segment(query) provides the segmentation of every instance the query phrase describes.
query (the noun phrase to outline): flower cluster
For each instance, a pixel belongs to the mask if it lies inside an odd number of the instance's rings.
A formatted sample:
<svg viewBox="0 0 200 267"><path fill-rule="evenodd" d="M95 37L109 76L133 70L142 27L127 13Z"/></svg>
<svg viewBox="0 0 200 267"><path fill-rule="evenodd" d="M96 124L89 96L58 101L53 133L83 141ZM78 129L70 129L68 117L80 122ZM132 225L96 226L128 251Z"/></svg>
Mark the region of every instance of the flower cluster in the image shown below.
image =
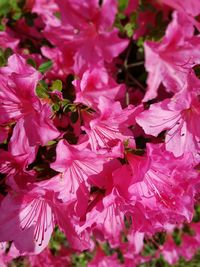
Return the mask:
<svg viewBox="0 0 200 267"><path fill-rule="evenodd" d="M77 252L88 251L88 266L136 266L151 260L152 255L144 255L145 245L156 240L156 235L165 233L165 242L158 244L154 257L162 255L170 264L174 264L182 255L189 261L200 246L200 230L199 223L192 223L194 212L194 205L198 205L199 198L200 126L200 81L198 75L200 60L200 21L197 17L200 13L200 4L196 0L184 1L175 0L143 1L90 0L86 1L74 0L28 0L23 4L18 0L8 11L0 12L2 30L0 34L1 59L0 76L0 247L0 265L4 266L14 258L24 255L33 267L54 266L70 266ZM182 245L175 243L174 233L182 237ZM60 241L55 249L56 241L51 241L60 235ZM106 257L105 247L112 252ZM147 80L143 77L146 69ZM153 30L160 28L157 33Z"/></svg>

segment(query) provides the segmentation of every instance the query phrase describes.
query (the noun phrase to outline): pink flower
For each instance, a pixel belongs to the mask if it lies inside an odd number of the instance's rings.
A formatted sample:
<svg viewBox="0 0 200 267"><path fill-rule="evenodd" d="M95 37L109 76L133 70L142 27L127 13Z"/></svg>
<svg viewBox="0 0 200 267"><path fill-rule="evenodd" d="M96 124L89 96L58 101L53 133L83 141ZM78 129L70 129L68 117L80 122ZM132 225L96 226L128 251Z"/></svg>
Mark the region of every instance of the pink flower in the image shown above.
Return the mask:
<svg viewBox="0 0 200 267"><path fill-rule="evenodd" d="M169 239L165 242L163 247L162 248L162 254L164 258L169 264L173 265L177 263L179 259L179 249L176 245L172 239L173 238L167 238Z"/></svg>
<svg viewBox="0 0 200 267"><path fill-rule="evenodd" d="M9 241L13 240L16 247L21 253L39 253L47 246L51 236L54 226L54 217L51 204L52 196L43 190L39 189L34 189L27 192L18 192L7 195L1 203L0 209L2 215L0 219L0 240L5 241Z"/></svg>
<svg viewBox="0 0 200 267"><path fill-rule="evenodd" d="M40 42L42 42L43 36L40 29L41 29L41 22L43 22L39 19L34 20L34 27L29 26L26 22L25 18L23 17L19 18L21 19L16 20L14 27L14 29L13 34L15 38L20 39L21 42L26 42L27 39L31 40L32 44L34 44L34 46L39 48L40 46ZM38 23L39 25L36 24Z"/></svg>
<svg viewBox="0 0 200 267"><path fill-rule="evenodd" d="M32 255L28 257L30 263L32 267L51 267L49 266L56 267L64 266L66 267L70 267L70 253L72 253L68 247L68 249L64 249L61 251L59 251L59 254L55 255L53 255L49 248L47 248L38 255ZM63 252L63 256L62 254Z"/></svg>
<svg viewBox="0 0 200 267"><path fill-rule="evenodd" d="M7 267L12 260L20 256L19 252L12 243L10 247L6 242L0 242L0 266L3 267Z"/></svg>
<svg viewBox="0 0 200 267"><path fill-rule="evenodd" d="M104 97L100 97L98 107L99 113L96 117L94 113L94 118L90 118L85 116L85 126L81 128L83 128L89 136L89 140L92 150L96 152L105 153L110 153L110 156L119 157L123 157L123 142L128 141L133 148L135 144L134 139L131 132L128 128L129 124L129 118L132 114L134 110L132 107L123 110L119 102L114 102Z"/></svg>
<svg viewBox="0 0 200 267"><path fill-rule="evenodd" d="M66 64L71 63L71 67L74 73L81 73L88 66L102 65L104 61L111 62L113 58L119 55L126 47L128 43L126 40L121 40L118 36L118 30L112 28L117 10L117 2L114 0L103 1L103 3L100 7L97 0L92 0L85 2L68 0L64 2L57 0L61 13L61 26L54 26L46 27L44 34L48 40L59 48L64 56L68 55L68 60Z"/></svg>
<svg viewBox="0 0 200 267"><path fill-rule="evenodd" d="M133 207L129 206L128 209L133 215L137 213L133 210L136 208L140 210L136 220L134 216L132 219L132 224L145 232L150 231L156 231L166 227L168 223L182 222L184 220L190 221L192 219L193 211L194 184L198 181L196 172L190 170L191 166L187 161L187 159L176 159L173 155L165 150L163 145L153 145L148 144L146 157L142 156L127 155L129 165L124 165L121 169L117 170L113 173L113 185L121 196L122 196L128 205L130 202ZM140 211L143 216L142 222L138 223ZM142 174L137 171L138 166L140 166ZM154 226L150 225L153 220ZM141 165L138 165L140 159ZM135 156L136 160L132 161ZM122 177L126 177L125 181ZM131 171L136 169L136 172ZM131 157L131 161L128 159Z"/></svg>
<svg viewBox="0 0 200 267"><path fill-rule="evenodd" d="M72 247L78 250L83 250L88 248L88 244L75 230L73 219L70 215L70 208L71 202L67 203L63 203L56 198L56 194L51 187L47 188L43 187L43 183L33 184L26 189L14 192L10 192L1 202L0 211L2 215L0 219L0 241L13 241L16 247L20 252L20 254L39 254L48 244L56 222L66 235L68 240Z"/></svg>
<svg viewBox="0 0 200 267"><path fill-rule="evenodd" d="M30 146L34 146L39 144L44 145L50 140L57 138L60 134L53 124L51 120L52 113L50 107L47 103L42 103L36 95L35 90L37 84L41 76L35 69L25 63L25 61L20 55L14 55L9 58L8 62L8 66L0 69L0 74L1 78L0 83L1 87L0 96L0 110L2 114L0 119L0 123L8 123L13 121L17 121L25 130L28 140Z"/></svg>
<svg viewBox="0 0 200 267"><path fill-rule="evenodd" d="M38 148L38 146L30 146L26 135L25 130L20 120L14 128L13 133L8 145L8 151L0 150L0 172L7 174L6 178L6 182L11 188L16 190L18 188L24 188L27 183L35 181L35 172L26 170L29 164L31 164L35 159Z"/></svg>
<svg viewBox="0 0 200 267"><path fill-rule="evenodd" d="M33 171L27 171L24 169L27 163L26 158L27 160L27 155L16 156L12 156L12 154L6 151L0 150L1 155L0 156L0 172L6 174L6 179L5 177L6 184L10 186L13 190L17 190L20 188L24 188L27 184L31 182L31 183L35 181L35 172Z"/></svg>
<svg viewBox="0 0 200 267"><path fill-rule="evenodd" d="M112 246L118 246L120 239L120 233L125 229L124 220L125 208L124 203L122 197L121 199L115 189L113 189L112 192L108 192L106 196L103 196L101 192L99 197L93 199L94 203L90 203L88 207L88 212L87 210L85 221L81 227L82 230L86 230L93 233L99 241L108 240Z"/></svg>
<svg viewBox="0 0 200 267"><path fill-rule="evenodd" d="M89 262L88 267L108 267L106 266L118 267L122 266L117 258L117 256L118 255L114 254L111 256L109 256L105 255L103 251L99 248L98 248L96 252L95 257Z"/></svg>
<svg viewBox="0 0 200 267"><path fill-rule="evenodd" d="M13 157L18 158L22 163L23 161L23 167L24 169L30 164L34 161L37 153L38 147L38 145L32 146L30 146L26 130L25 129L23 126L23 120L19 120L17 124L15 126L13 131L12 136L9 142L8 149L8 150L12 155Z"/></svg>
<svg viewBox="0 0 200 267"><path fill-rule="evenodd" d="M102 171L104 162L103 159L87 148L86 148L84 143L79 145L72 145L68 144L66 140L61 140L58 144L56 150L56 161L51 164L51 168L61 173L61 179L63 180L64 186L65 191L63 193L66 197L71 195L74 197L79 192L78 189L80 189L80 191L87 200L88 196L88 178L98 174Z"/></svg>
<svg viewBox="0 0 200 267"><path fill-rule="evenodd" d="M6 242L0 242L0 264L2 267L6 267L8 262L6 261L8 261L5 253L6 249Z"/></svg>
<svg viewBox="0 0 200 267"><path fill-rule="evenodd" d="M14 35L11 31L7 29L6 31L0 31L0 47L6 49L6 48L10 48L15 51L19 43L19 39L14 38L13 35Z"/></svg>
<svg viewBox="0 0 200 267"><path fill-rule="evenodd" d="M160 42L151 42L149 41L145 42L145 66L147 71L149 72L147 81L148 89L143 101L147 101L156 97L159 86L162 82L165 87L167 91L177 92L181 90L184 85L187 81L188 74L192 71L192 67L200 63L200 55L199 36L193 36L194 32L194 29L192 25L182 13L173 12L173 21L169 24L164 37Z"/></svg>
<svg viewBox="0 0 200 267"><path fill-rule="evenodd" d="M53 79L59 78L63 80L65 80L66 76L72 72L72 70L70 69L73 62L72 58L71 60L71 55L67 49L68 48L64 49L62 46L62 52L58 47L50 48L45 46L41 48L42 55L52 60L53 64L52 68L48 71L46 75L50 80Z"/></svg>
<svg viewBox="0 0 200 267"><path fill-rule="evenodd" d="M58 12L58 7L54 0L30 0L26 1L26 8L32 11L32 13L36 13L41 16L45 24L54 23L59 23L59 21L55 15L56 12Z"/></svg>
<svg viewBox="0 0 200 267"><path fill-rule="evenodd" d="M125 92L125 87L122 85L117 84L109 75L105 68L93 68L91 69L87 69L83 74L81 79L80 80L78 79L73 82L75 86L76 92L76 97L75 102L79 102L96 109L97 106L99 102L99 98L102 96L112 100L116 100L118 98L123 96Z"/></svg>
<svg viewBox="0 0 200 267"><path fill-rule="evenodd" d="M184 16L188 17L189 20L199 29L200 29L200 23L194 18L197 17L200 13L200 4L194 0L186 1L188 0L168 0L170 1L164 0L159 0L159 2L161 2L180 12L184 14Z"/></svg>
<svg viewBox="0 0 200 267"><path fill-rule="evenodd" d="M137 256L142 250L144 246L144 233L142 232L137 231L136 229L132 228L126 235L128 242L121 242L120 247L120 249L125 257L132 259L136 258L136 254Z"/></svg>
<svg viewBox="0 0 200 267"><path fill-rule="evenodd" d="M200 14L200 4L194 0L186 1L188 0L168 0L170 1L163 0L159 0L164 3L170 6L179 11L181 11L190 15L194 16L194 17Z"/></svg>
<svg viewBox="0 0 200 267"><path fill-rule="evenodd" d="M125 13L126 15L130 15L131 13L135 12L138 6L138 2L140 1L136 0L129 0L128 3L128 5L126 9L125 8Z"/></svg>
<svg viewBox="0 0 200 267"><path fill-rule="evenodd" d="M136 120L139 125L143 127L145 133L150 134L156 136L163 131L167 129L166 135L165 144L167 150L172 152L177 158L185 153L191 152L194 158L194 162L198 159L195 160L200 152L200 130L198 122L199 118L200 110L200 104L198 98L194 93L184 90L177 94L171 99L167 99L161 102L154 104L150 106L149 110L146 110L137 116Z"/></svg>
<svg viewBox="0 0 200 267"><path fill-rule="evenodd" d="M164 8L159 5L156 0L149 0L148 3L152 8L145 8L141 10L140 9L140 5L139 8L136 10L131 10L134 11L137 13L137 22L136 20L137 26L135 30L134 29L133 39L136 40L143 36L147 36L149 33L151 34L152 29L157 26L157 23L156 19L158 14L162 12L163 20L168 20L169 12L169 8ZM132 4L134 8L134 4L137 5L138 0L132 0L133 4ZM129 5L131 4L131 1L128 2L130 2Z"/></svg>
<svg viewBox="0 0 200 267"><path fill-rule="evenodd" d="M186 234L182 236L181 245L179 249L179 252L180 256L184 257L187 261L190 261L198 250L199 248L199 244L198 240L196 240L194 236L190 236Z"/></svg>

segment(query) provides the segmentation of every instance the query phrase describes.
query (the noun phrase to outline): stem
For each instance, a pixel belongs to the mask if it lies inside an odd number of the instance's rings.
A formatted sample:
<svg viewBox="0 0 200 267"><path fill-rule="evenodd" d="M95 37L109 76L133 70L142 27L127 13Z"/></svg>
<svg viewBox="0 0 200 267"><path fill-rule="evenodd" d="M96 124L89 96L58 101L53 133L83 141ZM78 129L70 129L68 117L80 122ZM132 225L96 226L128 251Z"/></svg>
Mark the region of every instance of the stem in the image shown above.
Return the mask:
<svg viewBox="0 0 200 267"><path fill-rule="evenodd" d="M128 63L128 59L132 48L132 44L130 41L129 46L124 62L124 68L127 69Z"/></svg>
<svg viewBox="0 0 200 267"><path fill-rule="evenodd" d="M140 62L136 62L131 64L127 64L126 66L127 68L131 68L143 65L144 63L144 61L138 61Z"/></svg>
<svg viewBox="0 0 200 267"><path fill-rule="evenodd" d="M145 89L143 85L136 79L131 75L129 73L128 76L136 85L139 85L137 86L141 88L144 93L145 91Z"/></svg>

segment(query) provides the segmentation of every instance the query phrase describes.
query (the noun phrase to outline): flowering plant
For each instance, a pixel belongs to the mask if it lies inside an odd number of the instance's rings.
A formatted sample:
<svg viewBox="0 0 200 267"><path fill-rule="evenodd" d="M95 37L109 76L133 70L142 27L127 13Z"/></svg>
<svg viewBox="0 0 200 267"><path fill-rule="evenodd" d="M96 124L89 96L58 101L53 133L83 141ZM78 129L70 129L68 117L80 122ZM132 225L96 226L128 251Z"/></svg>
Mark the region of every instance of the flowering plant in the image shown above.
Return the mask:
<svg viewBox="0 0 200 267"><path fill-rule="evenodd" d="M165 266L176 264L181 264L192 259L200 248L200 209L199 201L200 187L199 177L200 163L200 82L199 78L200 50L200 3L194 0L187 1L143 0L90 0L86 1L74 0L20 0L8 1L0 0L0 7L0 262L0 266L30 266L34 267L57 266Z"/></svg>

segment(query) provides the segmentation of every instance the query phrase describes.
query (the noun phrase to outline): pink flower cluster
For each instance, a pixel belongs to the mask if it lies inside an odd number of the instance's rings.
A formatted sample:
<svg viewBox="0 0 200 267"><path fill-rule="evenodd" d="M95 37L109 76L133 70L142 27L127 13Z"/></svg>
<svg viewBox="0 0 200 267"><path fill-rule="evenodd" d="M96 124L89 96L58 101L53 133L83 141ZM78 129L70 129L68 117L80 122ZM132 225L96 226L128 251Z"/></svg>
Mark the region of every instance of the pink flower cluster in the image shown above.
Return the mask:
<svg viewBox="0 0 200 267"><path fill-rule="evenodd" d="M199 231L200 224L199 222L197 223L192 223L188 226L190 231L188 233L184 233L184 227L179 233L181 237L181 242L180 244L176 244L169 234L166 241L164 245L160 248L160 251L163 255L167 262L171 264L176 264L178 261L179 257L184 257L187 261L191 260L194 255L199 249L200 244L200 240Z"/></svg>
<svg viewBox="0 0 200 267"><path fill-rule="evenodd" d="M70 262L70 251L94 250L97 243L109 242L112 249L119 248L123 253L123 263L120 263L116 255L107 257L100 247L96 248L96 255L88 266L134 266L149 260L141 255L145 237L150 237L161 231L169 232L184 223L191 223L194 213L194 204L198 201L199 187L198 165L200 161L200 81L193 70L200 62L200 47L199 22L195 19L200 12L200 5L198 1L160 0L153 4L166 15L172 13L172 17L166 29L164 37L158 41L144 41L145 67L148 73L146 92L135 88L128 88L125 84L117 82L118 69L116 64L121 64L120 54L127 50L131 41L119 35L119 31L114 25L117 8L117 0L90 0L86 1L74 0L27 0L25 9L35 14L34 26L27 25L24 17L20 18L13 27L6 25L5 31L0 33L0 45L3 50L13 49L6 65L0 68L0 165L1 181L0 210L0 265L4 266L13 258L23 255L28 255L32 266L67 266ZM181 256L191 257L187 248L177 249L170 237L160 251L170 263L174 263ZM51 254L48 245L55 227L65 234L70 250L62 246L57 259ZM190 241L188 236L184 236L184 245L190 243L192 252L198 249L200 242L200 228L194 225L197 235ZM137 10L138 1L130 1L126 10L127 16L132 12ZM132 38L136 40L148 31L141 24ZM37 69L50 59L53 64L45 74ZM144 13L138 18L138 22L148 20L148 13ZM32 49L25 45L28 38L31 42ZM12 241L12 244L8 252L7 241ZM29 64L31 59L35 64L35 68ZM44 95L37 93L41 87ZM152 12L152 24L156 23ZM143 145L137 142L142 137ZM172 253L171 246L175 247ZM71 76L73 81L69 82Z"/></svg>

